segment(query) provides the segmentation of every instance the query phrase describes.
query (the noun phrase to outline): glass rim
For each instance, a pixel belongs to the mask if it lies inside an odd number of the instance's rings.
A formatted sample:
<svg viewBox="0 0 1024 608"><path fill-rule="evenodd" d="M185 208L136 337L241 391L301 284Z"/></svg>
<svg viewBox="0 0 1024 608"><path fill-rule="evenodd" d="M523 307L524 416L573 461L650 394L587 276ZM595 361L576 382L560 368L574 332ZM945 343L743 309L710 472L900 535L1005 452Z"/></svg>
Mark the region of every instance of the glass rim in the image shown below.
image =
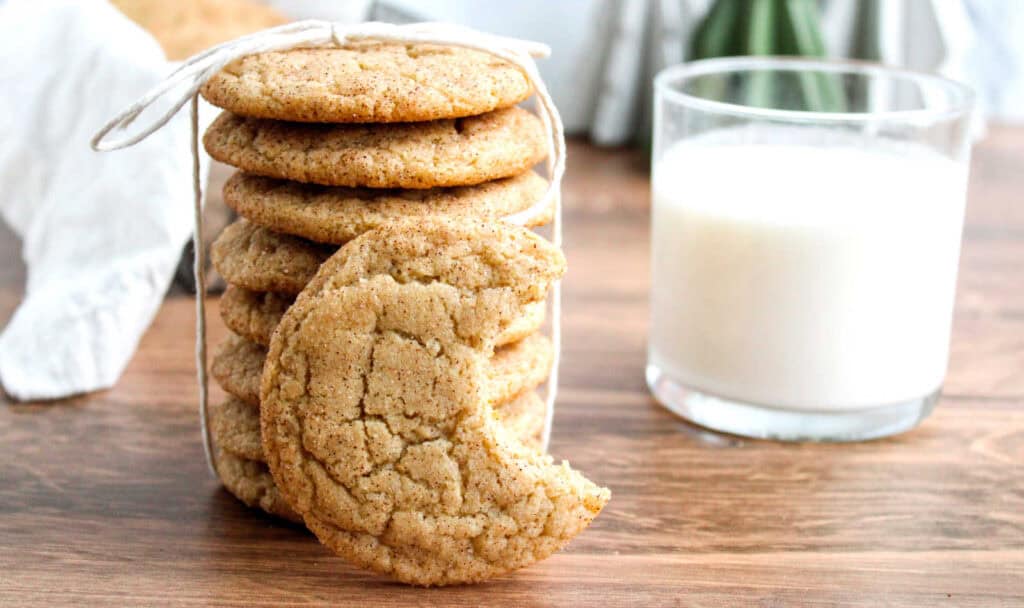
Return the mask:
<svg viewBox="0 0 1024 608"><path fill-rule="evenodd" d="M806 58L775 56L735 56L696 60L673 65L660 70L654 78L654 87L656 94L686 106L712 112L742 116L794 121L847 122L868 122L891 121L917 122L923 120L935 121L969 114L974 107L975 94L968 85L939 75L862 60ZM810 71L890 78L913 82L920 86L939 87L948 94L949 102L940 107L868 112L827 112L765 108L709 99L684 92L673 86L678 82L698 76L758 70L789 71Z"/></svg>

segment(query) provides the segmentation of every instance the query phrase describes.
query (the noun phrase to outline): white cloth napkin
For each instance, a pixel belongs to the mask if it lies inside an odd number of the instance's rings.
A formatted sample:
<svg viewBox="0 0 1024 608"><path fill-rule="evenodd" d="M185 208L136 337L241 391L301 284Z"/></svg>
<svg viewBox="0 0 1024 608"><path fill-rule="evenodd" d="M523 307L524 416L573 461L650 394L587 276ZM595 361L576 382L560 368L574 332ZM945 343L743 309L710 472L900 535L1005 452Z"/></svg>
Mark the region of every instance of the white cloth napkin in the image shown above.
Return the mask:
<svg viewBox="0 0 1024 608"><path fill-rule="evenodd" d="M187 107L167 126L133 148L104 154L92 151L88 141L100 126L164 77L173 67L153 38L103 0L10 0L0 7L0 215L21 236L28 275L25 298L0 336L0 380L8 394L18 399L52 399L112 386L119 378L165 294L191 226L192 178ZM208 161L203 159L204 184Z"/></svg>

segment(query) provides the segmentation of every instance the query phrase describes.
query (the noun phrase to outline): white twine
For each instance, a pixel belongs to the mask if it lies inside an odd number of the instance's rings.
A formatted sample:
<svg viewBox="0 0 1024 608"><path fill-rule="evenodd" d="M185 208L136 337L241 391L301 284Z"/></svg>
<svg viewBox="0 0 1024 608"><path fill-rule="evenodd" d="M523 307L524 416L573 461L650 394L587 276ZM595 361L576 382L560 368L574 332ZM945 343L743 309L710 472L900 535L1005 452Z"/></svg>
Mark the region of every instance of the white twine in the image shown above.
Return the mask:
<svg viewBox="0 0 1024 608"><path fill-rule="evenodd" d="M208 394L205 304L205 252L203 244L202 187L199 167L198 120L199 91L202 85L229 63L249 54L303 47L343 46L347 43L368 40L409 44L431 44L461 47L487 53L507 61L520 69L534 88L540 119L550 136L546 162L549 184L543 196L529 208L505 218L507 222L522 225L554 203L555 209L552 231L552 243L560 248L562 244L562 216L560 189L565 167L565 144L563 123L532 57L547 57L551 50L544 44L487 34L452 24L426 23L400 25L372 22L351 25L315 20L306 20L264 30L212 47L186 60L165 79L102 127L90 142L95 151L111 151L134 145L166 125L183 106L191 101L191 150L193 162L194 270L196 285L196 360L201 428L207 463L214 471L214 453L208 425ZM546 451L550 438L558 383L561 343L561 284L556 282L552 289L551 322L554 357L546 398L546 413L541 445ZM157 101L166 96L172 101L170 108L133 134L118 140L107 141L107 136L115 131L126 131L133 122Z"/></svg>

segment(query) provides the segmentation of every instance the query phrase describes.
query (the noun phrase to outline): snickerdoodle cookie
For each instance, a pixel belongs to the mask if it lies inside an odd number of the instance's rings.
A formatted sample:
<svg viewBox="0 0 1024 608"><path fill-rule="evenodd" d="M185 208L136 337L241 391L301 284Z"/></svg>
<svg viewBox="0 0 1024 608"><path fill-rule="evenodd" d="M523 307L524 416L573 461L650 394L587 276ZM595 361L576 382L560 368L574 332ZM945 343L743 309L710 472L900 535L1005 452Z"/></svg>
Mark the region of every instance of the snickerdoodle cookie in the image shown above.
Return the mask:
<svg viewBox="0 0 1024 608"><path fill-rule="evenodd" d="M255 176L238 171L228 180L223 189L223 197L226 204L251 222L277 232L299 236L318 242L340 245L382 224L404 218L427 216L501 218L528 209L543 197L547 186L547 181L531 171L517 176L465 187L416 190L369 189L322 186ZM532 227L547 224L553 218L553 201L541 212L531 217L527 225Z"/></svg>
<svg viewBox="0 0 1024 608"><path fill-rule="evenodd" d="M268 513L300 524L303 520L289 505L282 496L269 472L265 463L239 457L220 448L215 456L216 470L225 488L247 506L261 509Z"/></svg>
<svg viewBox="0 0 1024 608"><path fill-rule="evenodd" d="M240 400L231 395L221 402L211 406L211 431L218 447L239 457L260 462L265 462L260 434L259 411L258 407Z"/></svg>
<svg viewBox="0 0 1024 608"><path fill-rule="evenodd" d="M284 313L294 301L293 296L268 292L254 291L229 284L220 299L219 306L220 316L226 327L234 333L263 346L269 346L271 336Z"/></svg>
<svg viewBox="0 0 1024 608"><path fill-rule="evenodd" d="M549 339L541 334L536 333L514 343L497 348L489 359L487 391L487 398L494 404L505 402L524 391L535 388L545 381L549 375L553 359L553 347ZM211 374L226 392L247 403L258 404L260 380L266 355L266 347L232 334L217 347L211 366Z"/></svg>
<svg viewBox="0 0 1024 608"><path fill-rule="evenodd" d="M234 285L228 285L220 300L219 309L222 320L232 332L264 346L269 346L271 336L284 313L295 300L292 296L270 292L251 291ZM524 314L503 330L496 341L499 346L518 341L538 331L544 323L546 308L543 302L528 305Z"/></svg>
<svg viewBox="0 0 1024 608"><path fill-rule="evenodd" d="M342 48L332 47L297 49L256 54L238 59L213 76L202 88L202 95L213 104L241 115L288 121L345 123L350 122L382 123L423 121L475 115L514 105L530 95L533 89L519 68L489 54L457 47L368 41L349 44Z"/></svg>
<svg viewBox="0 0 1024 608"><path fill-rule="evenodd" d="M331 186L420 189L474 185L524 173L544 158L547 152L545 135L540 119L524 109L513 107L476 116L427 122L366 125L293 123L245 117L225 112L212 123L203 137L205 148L213 158L256 175Z"/></svg>
<svg viewBox="0 0 1024 608"><path fill-rule="evenodd" d="M530 304L543 301L552 283L564 273L565 261L559 249L524 228L498 223L430 219L390 224L353 239L328 260L285 315L272 339L261 385L261 426L267 462L283 495L323 543L356 564L417 585L439 585L478 581L545 559L586 528L607 502L611 494L568 467L517 441L498 421L489 400L488 362L498 335Z"/></svg>
<svg viewBox="0 0 1024 608"><path fill-rule="evenodd" d="M265 347L234 334L230 335L216 347L210 368L211 375L227 393L249 404L256 405L260 403L259 389L266 353Z"/></svg>
<svg viewBox="0 0 1024 608"><path fill-rule="evenodd" d="M259 407L230 396L223 401L211 407L211 429L218 448L244 459L261 462L266 461L262 445L260 430ZM539 448L545 417L546 405L534 390L527 390L510 399L494 406L495 415L511 434L527 445Z"/></svg>
<svg viewBox="0 0 1024 608"><path fill-rule="evenodd" d="M265 291L293 295L299 293L316 272L322 262L327 259L336 247L316 244L301 238L268 230L245 220L239 220L230 225L220 234L211 247L211 261L214 267L228 283L254 291Z"/></svg>

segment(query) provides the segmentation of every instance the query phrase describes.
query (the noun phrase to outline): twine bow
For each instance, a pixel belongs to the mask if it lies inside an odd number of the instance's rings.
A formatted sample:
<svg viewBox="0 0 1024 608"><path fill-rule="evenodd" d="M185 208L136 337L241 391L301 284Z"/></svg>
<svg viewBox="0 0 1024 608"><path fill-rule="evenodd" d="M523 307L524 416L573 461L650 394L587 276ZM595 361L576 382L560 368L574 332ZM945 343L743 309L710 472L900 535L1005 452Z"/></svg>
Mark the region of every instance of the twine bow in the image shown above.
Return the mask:
<svg viewBox="0 0 1024 608"><path fill-rule="evenodd" d="M214 453L208 425L208 394L205 295L205 254L203 242L202 191L199 162L198 125L199 89L215 74L231 62L250 54L304 47L342 46L353 42L370 40L408 44L432 44L460 47L487 53L511 63L521 70L535 91L540 118L549 137L546 165L549 183L544 195L529 208L505 217L507 222L523 225L553 202L555 209L552 231L552 244L561 248L562 238L560 188L565 168L565 144L563 123L532 58L549 56L551 49L540 43L487 34L456 25L441 23L423 23L400 25L372 22L351 25L317 20L306 20L264 30L212 47L187 59L165 79L103 126L90 141L95 151L111 151L133 146L166 125L190 101L194 229L194 271L196 282L196 359L201 429L207 462L214 470ZM546 449L550 438L557 389L561 342L560 312L561 300L560 283L553 285L551 318L554 359L546 396L546 413L541 445ZM113 141L106 140L111 133L126 131L158 100L171 103L169 109L147 122L135 133Z"/></svg>

